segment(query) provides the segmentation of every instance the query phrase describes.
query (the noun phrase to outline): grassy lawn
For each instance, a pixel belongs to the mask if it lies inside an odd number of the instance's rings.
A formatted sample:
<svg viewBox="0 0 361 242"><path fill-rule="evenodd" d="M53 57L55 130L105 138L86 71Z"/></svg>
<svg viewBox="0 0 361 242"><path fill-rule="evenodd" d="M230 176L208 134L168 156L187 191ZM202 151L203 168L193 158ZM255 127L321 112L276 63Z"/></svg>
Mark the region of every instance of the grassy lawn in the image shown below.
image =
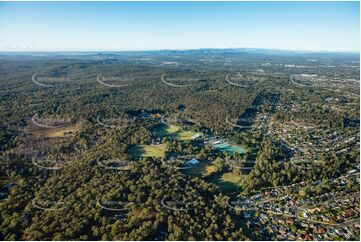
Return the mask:
<svg viewBox="0 0 361 242"><path fill-rule="evenodd" d="M196 132L190 131L186 131L182 130L178 132L177 133L177 139L185 141L183 140L190 140L193 136L197 134Z"/></svg>
<svg viewBox="0 0 361 242"><path fill-rule="evenodd" d="M56 128L52 128L46 129L48 128L43 128L31 131L30 132L35 135L39 136L43 136L51 138L60 138L65 137L66 133L73 133L81 129L81 125L79 122L78 124L70 125L62 127Z"/></svg>
<svg viewBox="0 0 361 242"><path fill-rule="evenodd" d="M166 127L166 132L169 134L171 134L179 131L180 129L180 127L174 125L170 125Z"/></svg>
<svg viewBox="0 0 361 242"><path fill-rule="evenodd" d="M216 170L216 166L214 165L209 165L205 167L205 171L204 171L206 175L210 174Z"/></svg>
<svg viewBox="0 0 361 242"><path fill-rule="evenodd" d="M200 162L192 167L192 168L184 170L184 173L190 176L201 177L204 175L204 172L206 168L209 164L209 162L205 161L200 161Z"/></svg>
<svg viewBox="0 0 361 242"><path fill-rule="evenodd" d="M235 191L238 187L238 185L241 180L241 176L235 174L231 172L226 172L222 174L215 174L208 179L207 180L212 183L220 187L221 189L222 190L226 192L231 191ZM216 167L212 162L206 161L205 162L204 160L199 163L191 168L183 171L187 175L188 175L196 177L201 177L205 175L207 175L213 172L216 168Z"/></svg>
<svg viewBox="0 0 361 242"><path fill-rule="evenodd" d="M221 190L225 191L229 191L236 190L241 179L241 176L234 174L231 172L227 172L217 176L215 176L209 181L215 184L221 188Z"/></svg>
<svg viewBox="0 0 361 242"><path fill-rule="evenodd" d="M226 172L228 173L224 173L221 177L221 181L235 183L233 184L238 184L240 182L241 178L240 176L235 174L231 172Z"/></svg>
<svg viewBox="0 0 361 242"><path fill-rule="evenodd" d="M158 125L155 127L154 128L155 135L159 137L169 136L170 138L174 139L183 140L181 141L189 140L195 135L199 133L197 133L192 131L188 131L184 130L180 127L175 125L167 125L161 124L163 125Z"/></svg>
<svg viewBox="0 0 361 242"><path fill-rule="evenodd" d="M159 145L136 145L132 147L129 149L129 153L131 156L139 158L140 157L164 157L165 153L165 148L166 148L165 144L161 144Z"/></svg>
<svg viewBox="0 0 361 242"><path fill-rule="evenodd" d="M180 127L173 125L168 125L170 126L163 124L159 124L161 125L155 125L157 126L153 127L153 131L154 131L156 136L158 137L171 136L176 135L174 134L180 130Z"/></svg>
<svg viewBox="0 0 361 242"><path fill-rule="evenodd" d="M184 170L184 173L191 176L200 177L207 175L215 171L216 167L213 163L206 160L202 160L191 168L190 169Z"/></svg>

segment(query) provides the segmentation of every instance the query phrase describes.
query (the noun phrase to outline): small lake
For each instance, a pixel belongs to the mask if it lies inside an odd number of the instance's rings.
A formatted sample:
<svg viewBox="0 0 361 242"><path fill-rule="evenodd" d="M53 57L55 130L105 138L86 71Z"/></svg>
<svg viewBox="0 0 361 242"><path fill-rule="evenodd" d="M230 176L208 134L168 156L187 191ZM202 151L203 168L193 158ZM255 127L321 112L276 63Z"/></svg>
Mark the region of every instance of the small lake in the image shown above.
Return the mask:
<svg viewBox="0 0 361 242"><path fill-rule="evenodd" d="M242 147L238 145L234 145L226 143L220 143L213 146L213 147L219 151L224 152L222 151L227 151L229 153L237 153L241 154L245 153L245 151Z"/></svg>

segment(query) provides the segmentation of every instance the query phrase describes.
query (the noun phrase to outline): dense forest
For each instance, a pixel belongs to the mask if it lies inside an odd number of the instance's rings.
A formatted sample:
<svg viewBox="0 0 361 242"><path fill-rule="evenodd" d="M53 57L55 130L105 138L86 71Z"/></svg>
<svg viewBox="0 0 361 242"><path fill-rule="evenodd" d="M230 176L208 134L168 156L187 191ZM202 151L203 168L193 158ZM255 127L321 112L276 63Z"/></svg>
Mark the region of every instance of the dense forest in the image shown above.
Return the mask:
<svg viewBox="0 0 361 242"><path fill-rule="evenodd" d="M296 151L284 142L276 126L293 122L323 127L315 131L289 131L290 136L303 137L313 141L320 137L341 133L343 139L359 139L359 82L341 84L334 88L320 86L308 88L295 85L289 79L291 73L308 73L335 78L360 80L358 69L344 65L354 60L355 56L325 56L312 63L313 68L286 68L280 64L292 63L304 66L309 56L241 54L230 52L165 52L113 54L91 54L83 56L10 56L0 55L0 120L1 182L10 185L6 199L1 200L0 235L1 240L245 240L258 238L240 214L227 207L227 198L236 194L247 196L265 188L336 178L359 165L359 143L351 144L347 152L323 148L317 155L319 165L312 169L301 169L290 161ZM191 140L177 140L165 137L154 139L153 127L157 127L165 114L197 120L194 132L201 132L209 137L223 137L245 148L246 153L233 155L228 152L215 152L210 145ZM156 142L165 145L165 158L177 154L195 157L199 160L212 163L215 168L206 175L197 177L165 165L159 157L134 157L130 152L134 146L150 145ZM227 171L240 177L237 190L224 190L212 181ZM130 164L127 170L107 169L99 165L99 159L119 159ZM239 118L252 127L261 122L260 128L242 128L242 121L236 121L236 125L229 125L226 117ZM228 84L224 76L231 74L235 84L238 71L249 77L237 81L240 86ZM235 159L238 167L247 166L247 162L252 161L252 169L246 170L227 166L226 159ZM326 64L336 65L330 72ZM149 117L140 118L145 111ZM110 207L114 209L105 209L98 205Z"/></svg>

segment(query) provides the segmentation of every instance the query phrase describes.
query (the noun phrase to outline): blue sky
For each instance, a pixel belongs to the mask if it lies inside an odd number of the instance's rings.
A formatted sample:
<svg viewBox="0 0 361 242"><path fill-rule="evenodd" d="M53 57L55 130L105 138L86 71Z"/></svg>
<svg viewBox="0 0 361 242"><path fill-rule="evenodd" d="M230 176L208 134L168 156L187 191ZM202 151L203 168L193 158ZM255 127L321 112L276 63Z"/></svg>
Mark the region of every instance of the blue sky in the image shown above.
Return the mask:
<svg viewBox="0 0 361 242"><path fill-rule="evenodd" d="M360 27L359 2L0 2L0 51L16 50L20 51L83 50L133 50L166 49L214 48L235 48L242 47L305 50L350 51L359 51L360 39Z"/></svg>

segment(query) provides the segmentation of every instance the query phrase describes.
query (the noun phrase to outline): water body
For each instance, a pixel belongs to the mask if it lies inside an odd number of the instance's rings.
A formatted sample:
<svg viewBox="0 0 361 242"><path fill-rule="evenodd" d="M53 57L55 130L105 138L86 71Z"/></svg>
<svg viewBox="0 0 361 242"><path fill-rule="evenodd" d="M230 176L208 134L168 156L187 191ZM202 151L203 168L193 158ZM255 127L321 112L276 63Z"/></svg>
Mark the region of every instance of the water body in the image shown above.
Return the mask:
<svg viewBox="0 0 361 242"><path fill-rule="evenodd" d="M241 146L237 145L233 145L226 143L221 143L214 145L214 148L221 152L226 151L229 153L236 153L241 154L245 153L245 151Z"/></svg>

